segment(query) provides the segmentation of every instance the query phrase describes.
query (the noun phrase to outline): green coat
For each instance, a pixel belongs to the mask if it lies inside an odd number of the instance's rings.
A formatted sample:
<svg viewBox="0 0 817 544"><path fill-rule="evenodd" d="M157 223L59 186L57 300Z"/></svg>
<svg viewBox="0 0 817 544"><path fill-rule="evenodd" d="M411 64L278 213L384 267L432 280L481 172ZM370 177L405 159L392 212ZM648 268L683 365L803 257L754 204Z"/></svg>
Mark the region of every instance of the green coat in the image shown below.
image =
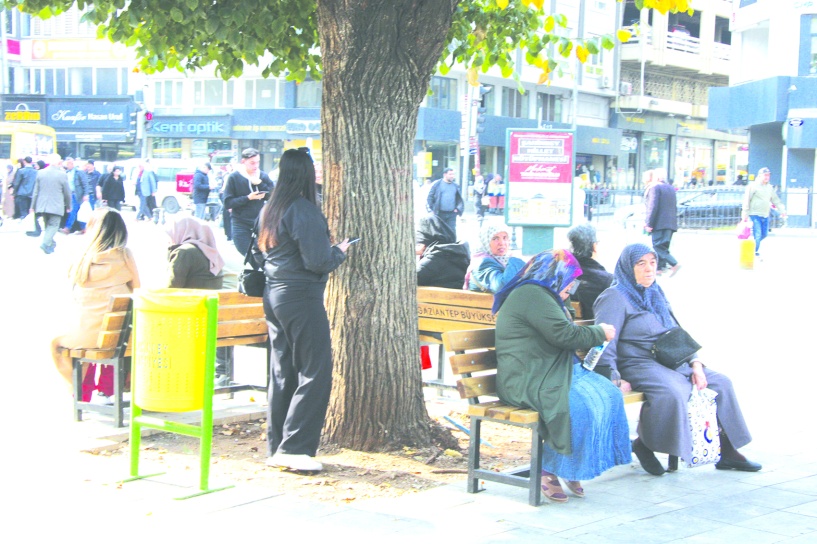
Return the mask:
<svg viewBox="0 0 817 544"><path fill-rule="evenodd" d="M558 453L569 455L571 451L571 429L569 398L575 351L602 344L606 338L601 326L580 326L572 323L551 293L544 288L534 284L527 284L515 289L504 302L496 318L497 384L498 394L501 400L511 405L534 409L540 413L540 430L547 444Z"/></svg>

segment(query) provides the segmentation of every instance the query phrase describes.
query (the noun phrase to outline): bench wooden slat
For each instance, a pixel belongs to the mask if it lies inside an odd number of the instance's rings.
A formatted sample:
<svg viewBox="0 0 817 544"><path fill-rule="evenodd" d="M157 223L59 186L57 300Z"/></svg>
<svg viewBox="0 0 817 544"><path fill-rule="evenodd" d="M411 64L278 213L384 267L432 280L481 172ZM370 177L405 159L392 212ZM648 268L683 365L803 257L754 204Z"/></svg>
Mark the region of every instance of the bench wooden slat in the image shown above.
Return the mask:
<svg viewBox="0 0 817 544"><path fill-rule="evenodd" d="M219 321L231 321L251 319L265 319L263 305L259 304L244 304L240 305L220 306L219 309L218 316Z"/></svg>
<svg viewBox="0 0 817 544"><path fill-rule="evenodd" d="M483 309L442 304L421 303L421 301L418 305L418 317L422 318L457 321L463 323L469 323L495 325L495 316L491 313L490 309Z"/></svg>
<svg viewBox="0 0 817 544"><path fill-rule="evenodd" d="M475 398L483 395L490 396L496 396L496 373L493 374L461 379L457 381L457 388L461 397L465 399Z"/></svg>
<svg viewBox="0 0 817 544"><path fill-rule="evenodd" d="M241 320L239 321L233 321L219 322L217 328L217 337L228 337L251 336L265 334L269 331L265 320Z"/></svg>
<svg viewBox="0 0 817 544"><path fill-rule="evenodd" d="M510 414L515 411L520 410L520 408L514 406L506 405L492 407L486 411L486 416L495 419L506 420L510 420Z"/></svg>
<svg viewBox="0 0 817 544"><path fill-rule="evenodd" d="M464 330L460 329L448 332L444 335L445 350L451 352L459 352L469 350L492 348L495 346L495 328L488 329Z"/></svg>
<svg viewBox="0 0 817 544"><path fill-rule="evenodd" d="M632 391L623 395L625 404L644 402L644 393L636 391Z"/></svg>
<svg viewBox="0 0 817 544"><path fill-rule="evenodd" d="M458 354L450 356L450 365L454 374L466 374L491 370L495 370L497 366L496 354L494 350L482 351L462 354Z"/></svg>
<svg viewBox="0 0 817 544"><path fill-rule="evenodd" d="M495 324L464 323L461 321L451 321L438 319L422 318L422 317L418 319L418 326L420 331L425 332L437 332L441 333L461 330L464 328L474 329L479 328L493 328Z"/></svg>
<svg viewBox="0 0 817 544"><path fill-rule="evenodd" d="M503 401L490 401L474 404L468 406L468 415L471 416L485 417L489 409L499 406L503 406L504 405Z"/></svg>
<svg viewBox="0 0 817 544"><path fill-rule="evenodd" d="M493 305L493 294L488 294L462 290L433 287L418 287L418 303L426 303L443 304L473 308L481 308L490 310Z"/></svg>
<svg viewBox="0 0 817 544"><path fill-rule="evenodd" d="M518 409L510 414L510 421L520 423L533 423L539 421L539 414L537 411L530 409Z"/></svg>

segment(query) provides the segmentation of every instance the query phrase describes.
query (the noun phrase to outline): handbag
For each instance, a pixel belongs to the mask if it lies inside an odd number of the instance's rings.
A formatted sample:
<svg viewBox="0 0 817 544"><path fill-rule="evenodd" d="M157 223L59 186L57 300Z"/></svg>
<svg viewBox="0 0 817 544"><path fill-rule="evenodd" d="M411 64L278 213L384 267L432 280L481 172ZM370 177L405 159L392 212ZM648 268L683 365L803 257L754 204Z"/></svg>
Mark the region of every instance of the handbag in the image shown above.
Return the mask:
<svg viewBox="0 0 817 544"><path fill-rule="evenodd" d="M721 453L717 415L717 408L715 400L717 392L707 388L700 390L694 384L688 403L688 416L691 434L692 450L687 462L687 467L691 468L716 463L720 460Z"/></svg>
<svg viewBox="0 0 817 544"><path fill-rule="evenodd" d="M661 335L656 341L651 348L651 352L654 358L662 365L674 370L691 359L691 357L702 347L684 330L679 326L668 330Z"/></svg>
<svg viewBox="0 0 817 544"><path fill-rule="evenodd" d="M490 206L490 197L486 195L481 197L481 205L486 206Z"/></svg>
<svg viewBox="0 0 817 544"><path fill-rule="evenodd" d="M76 219L78 221L81 223L87 223L91 218L93 210L89 201L86 200L82 202L77 212Z"/></svg>
<svg viewBox="0 0 817 544"><path fill-rule="evenodd" d="M245 255L244 265L250 265L250 268L246 268L238 275L238 291L246 296L261 297L264 295L264 290L266 283L266 277L264 271L259 269L256 265L252 255L252 251L256 241L255 233L253 233L251 242Z"/></svg>

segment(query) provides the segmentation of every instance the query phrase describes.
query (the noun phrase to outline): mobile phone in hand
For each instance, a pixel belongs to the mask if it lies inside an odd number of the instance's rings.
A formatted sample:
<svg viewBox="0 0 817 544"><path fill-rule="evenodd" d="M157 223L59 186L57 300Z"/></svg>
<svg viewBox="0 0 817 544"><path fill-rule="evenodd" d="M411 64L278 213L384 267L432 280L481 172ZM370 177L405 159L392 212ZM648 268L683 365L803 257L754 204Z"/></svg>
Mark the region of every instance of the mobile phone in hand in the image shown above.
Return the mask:
<svg viewBox="0 0 817 544"><path fill-rule="evenodd" d="M359 237L353 236L349 238L349 245L351 245L359 242L362 239Z"/></svg>

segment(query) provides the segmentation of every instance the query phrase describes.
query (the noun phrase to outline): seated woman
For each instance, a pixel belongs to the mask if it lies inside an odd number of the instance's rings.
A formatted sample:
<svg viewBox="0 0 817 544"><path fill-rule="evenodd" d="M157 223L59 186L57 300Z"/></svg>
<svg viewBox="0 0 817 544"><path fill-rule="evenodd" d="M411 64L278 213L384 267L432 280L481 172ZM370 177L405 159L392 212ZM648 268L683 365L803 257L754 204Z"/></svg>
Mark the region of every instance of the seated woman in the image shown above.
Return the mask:
<svg viewBox="0 0 817 544"><path fill-rule="evenodd" d="M416 242L415 251L420 258L417 263L417 276L418 286L428 286L460 289L470 260L470 253L467 243L457 243L455 234L451 227L434 214L421 218L416 233Z"/></svg>
<svg viewBox="0 0 817 544"><path fill-rule="evenodd" d="M575 354L575 350L599 345L615 336L615 329L609 325L580 326L572 323L564 304L581 270L573 255L563 250L550 250L533 257L516 277L496 295L493 310L498 313L496 321L497 389L500 399L511 405L535 409L540 413L539 429L545 441L542 465L543 493L553 502L566 502L567 498L559 482L559 477L564 479L568 488L579 497L585 496L580 481L594 478L609 468L631 462L628 426L621 393L609 380L583 368Z"/></svg>
<svg viewBox="0 0 817 544"><path fill-rule="evenodd" d="M113 208L102 208L94 211L86 227L90 235L90 243L78 262L73 265L69 272L77 313L76 317L66 320L74 326L67 334L55 338L51 345L52 357L60 374L68 383L72 383L72 358L61 354L61 348L75 349L96 347L102 321L112 295L129 294L140 285L138 271L131 251L127 248L128 232L122 216ZM89 401L94 388L99 390L101 404L113 404L111 397L114 393L113 366L102 365L99 382L95 384L95 365L91 364L83 369L82 400Z"/></svg>
<svg viewBox="0 0 817 544"><path fill-rule="evenodd" d="M217 290L223 288L224 277L223 270L225 263L218 250L213 232L210 226L192 217L185 217L168 224L165 229L169 237L168 258L168 288L206 289ZM215 387L228 386L232 378L233 360L233 346L218 347L216 352Z"/></svg>
<svg viewBox="0 0 817 544"><path fill-rule="evenodd" d="M483 227L480 232L480 239L481 245L479 251L473 255L471 262L465 277L465 283L462 288L466 290L481 292L496 293L502 289L518 272L526 264L520 258L510 256L510 240L509 235L510 229L505 225L492 223Z"/></svg>
<svg viewBox="0 0 817 544"><path fill-rule="evenodd" d="M704 367L702 360L696 355L675 370L662 366L653 358L651 347L662 333L678 325L662 289L656 282L657 258L653 249L643 244L633 244L624 248L616 266L614 285L601 294L595 303L595 319L597 323L609 323L619 331L617 338L611 341L602 355L599 364L607 364L612 370L614 379L621 375L620 386L624 392L633 389L644 393L645 401L642 406L637 438L632 444L632 449L647 472L659 476L666 471L654 455L656 451L676 456L688 461L693 448L687 406L692 383L700 390L707 387L718 393L716 400L721 442L721 459L716 468L754 472L762 469L761 465L747 460L737 449L749 443L751 438L729 378Z"/></svg>
<svg viewBox="0 0 817 544"><path fill-rule="evenodd" d="M612 284L613 276L599 263L595 259L597 255L597 240L595 228L589 222L572 228L567 235L572 247L572 252L577 259L582 269L582 275L578 278L581 282L575 293L571 295L571 300L579 302L581 311L581 319L594 319L593 305L597 297Z"/></svg>

